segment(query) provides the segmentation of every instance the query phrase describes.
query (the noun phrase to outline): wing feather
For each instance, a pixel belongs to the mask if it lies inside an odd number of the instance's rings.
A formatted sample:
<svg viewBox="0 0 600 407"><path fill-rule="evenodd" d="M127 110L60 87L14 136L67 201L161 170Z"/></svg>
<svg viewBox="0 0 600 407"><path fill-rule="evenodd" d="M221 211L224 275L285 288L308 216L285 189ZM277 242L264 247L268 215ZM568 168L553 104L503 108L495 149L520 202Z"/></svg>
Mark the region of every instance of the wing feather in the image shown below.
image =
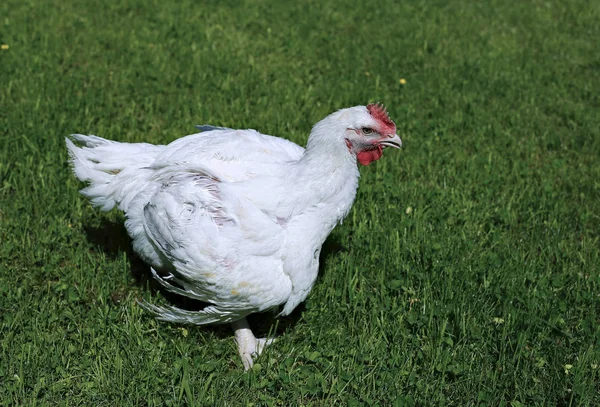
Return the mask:
<svg viewBox="0 0 600 407"><path fill-rule="evenodd" d="M171 274L165 278L153 271L154 276L167 291L213 304L201 311L186 311L171 307L146 306L162 318L194 323L228 322L253 312L262 311L284 303L290 295L292 287L289 278L283 271L283 264L280 252L285 238L285 230L249 200L224 187L218 176L208 170L183 170L182 166L164 168L157 172L157 180L163 185L144 207L143 229L153 244L172 265Z"/></svg>
<svg viewBox="0 0 600 407"><path fill-rule="evenodd" d="M233 322L249 314L238 310L234 311L215 306L209 306L199 311L191 311L182 309L169 305L159 306L143 301L138 301L141 307L153 314L160 320L177 323L201 325L209 324Z"/></svg>

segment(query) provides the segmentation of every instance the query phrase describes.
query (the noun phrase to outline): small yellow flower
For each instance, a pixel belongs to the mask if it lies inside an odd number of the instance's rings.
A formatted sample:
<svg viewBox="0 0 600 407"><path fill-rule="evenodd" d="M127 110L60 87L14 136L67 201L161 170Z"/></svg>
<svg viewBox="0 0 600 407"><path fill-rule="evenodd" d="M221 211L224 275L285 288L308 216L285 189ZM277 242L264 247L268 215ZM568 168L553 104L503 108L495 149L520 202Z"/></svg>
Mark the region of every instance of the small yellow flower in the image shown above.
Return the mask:
<svg viewBox="0 0 600 407"><path fill-rule="evenodd" d="M407 83L406 79L402 78L399 80L399 82L401 85L405 85Z"/></svg>
<svg viewBox="0 0 600 407"><path fill-rule="evenodd" d="M412 306L416 303L420 302L420 299L416 298L411 298L409 301L409 310L412 310Z"/></svg>
<svg viewBox="0 0 600 407"><path fill-rule="evenodd" d="M179 331L180 329L182 335L185 337L187 337L189 333L187 329L185 328L179 328Z"/></svg>
<svg viewBox="0 0 600 407"><path fill-rule="evenodd" d="M564 369L565 374L567 374L568 375L573 367L573 365L569 364L565 364L564 367L565 371Z"/></svg>
<svg viewBox="0 0 600 407"><path fill-rule="evenodd" d="M2 44L1 47L2 50L7 50L9 49L9 45L7 44Z"/></svg>
<svg viewBox="0 0 600 407"><path fill-rule="evenodd" d="M412 214L413 208L409 206L409 207L406 208L405 212L408 216L411 212Z"/></svg>

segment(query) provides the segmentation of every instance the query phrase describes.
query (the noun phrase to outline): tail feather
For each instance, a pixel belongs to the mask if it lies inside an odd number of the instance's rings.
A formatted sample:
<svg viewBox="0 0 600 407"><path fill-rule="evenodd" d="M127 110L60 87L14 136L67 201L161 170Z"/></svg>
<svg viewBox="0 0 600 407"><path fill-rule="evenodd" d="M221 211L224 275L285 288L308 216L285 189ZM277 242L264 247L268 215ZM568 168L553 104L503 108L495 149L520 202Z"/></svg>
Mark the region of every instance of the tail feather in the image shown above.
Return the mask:
<svg viewBox="0 0 600 407"><path fill-rule="evenodd" d="M93 205L98 206L102 211L107 211L117 206L125 212L130 202L149 180L150 172L145 168L151 165L164 146L159 146L143 143L123 143L107 140L100 137L75 134L65 139L67 148L71 159L73 170L78 179L90 184L80 192L91 200Z"/></svg>

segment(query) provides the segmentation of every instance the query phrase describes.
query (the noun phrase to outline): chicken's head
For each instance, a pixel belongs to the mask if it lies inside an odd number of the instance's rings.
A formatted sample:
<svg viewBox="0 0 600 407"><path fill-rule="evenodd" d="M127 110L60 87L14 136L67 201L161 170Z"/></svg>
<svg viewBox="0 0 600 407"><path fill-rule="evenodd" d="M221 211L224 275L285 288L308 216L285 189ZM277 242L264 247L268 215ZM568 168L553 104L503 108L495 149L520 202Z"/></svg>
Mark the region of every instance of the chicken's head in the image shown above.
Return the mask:
<svg viewBox="0 0 600 407"><path fill-rule="evenodd" d="M370 104L366 106L358 106L340 110L327 117L316 125L311 136L314 140L309 139L308 148L318 140L320 144L326 140L346 147L346 154L354 155L360 164L367 165L381 158L385 147L401 148L402 144L400 137L396 133L396 127L383 106L378 104Z"/></svg>

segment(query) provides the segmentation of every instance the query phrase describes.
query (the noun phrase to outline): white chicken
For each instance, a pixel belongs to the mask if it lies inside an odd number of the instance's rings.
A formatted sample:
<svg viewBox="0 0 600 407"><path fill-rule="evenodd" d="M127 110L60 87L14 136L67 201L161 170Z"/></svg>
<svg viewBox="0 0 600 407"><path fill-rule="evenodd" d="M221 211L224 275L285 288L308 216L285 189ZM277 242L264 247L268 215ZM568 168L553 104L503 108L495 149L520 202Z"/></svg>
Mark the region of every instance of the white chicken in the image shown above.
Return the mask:
<svg viewBox="0 0 600 407"><path fill-rule="evenodd" d="M77 178L90 184L80 192L105 212L116 206L126 214L126 228L133 241L133 248L151 268L153 276L170 292L202 301L210 305L199 311L189 311L170 306L143 305L161 320L193 324L232 323L240 356L246 370L253 366L253 360L271 340L255 338L246 321L247 315L281 307L280 315L287 315L307 297L317 277L320 249L335 225L347 215L355 197L359 176L357 161L365 165L380 158L384 147L402 147L394 125L383 106L372 104L339 110L317 123L311 131L306 149L284 139L261 134L253 130L236 130L207 126L198 126L203 132L181 138L167 145L118 143L94 136L72 135L66 142Z"/></svg>

